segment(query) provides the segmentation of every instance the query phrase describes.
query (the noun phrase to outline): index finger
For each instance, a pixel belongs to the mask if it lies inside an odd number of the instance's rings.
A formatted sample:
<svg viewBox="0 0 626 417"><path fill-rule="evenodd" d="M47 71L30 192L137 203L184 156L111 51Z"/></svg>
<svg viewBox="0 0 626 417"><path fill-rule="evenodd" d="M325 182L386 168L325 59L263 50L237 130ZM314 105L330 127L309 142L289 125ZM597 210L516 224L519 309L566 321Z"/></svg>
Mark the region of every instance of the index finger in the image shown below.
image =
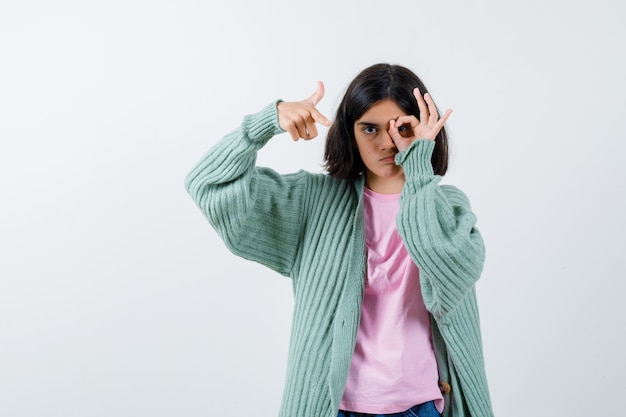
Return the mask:
<svg viewBox="0 0 626 417"><path fill-rule="evenodd" d="M329 119L324 116L321 112L314 107L310 112L311 116L315 122L319 123L325 126L330 126L331 123Z"/></svg>

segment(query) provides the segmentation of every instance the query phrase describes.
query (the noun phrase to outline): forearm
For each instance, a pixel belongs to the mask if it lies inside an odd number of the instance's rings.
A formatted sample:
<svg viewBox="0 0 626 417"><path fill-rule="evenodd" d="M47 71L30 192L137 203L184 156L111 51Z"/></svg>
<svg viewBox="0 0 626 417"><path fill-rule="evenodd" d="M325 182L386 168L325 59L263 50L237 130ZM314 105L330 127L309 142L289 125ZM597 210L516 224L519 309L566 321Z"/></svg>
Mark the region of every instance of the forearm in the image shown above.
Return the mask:
<svg viewBox="0 0 626 417"><path fill-rule="evenodd" d="M185 184L189 193L196 202L200 200L207 187L228 183L240 179L253 169L255 165L257 151L262 148L269 139L278 134L283 132L279 126L276 110L276 102L273 102L257 113L245 116L240 127L229 133L207 152L186 177Z"/></svg>
<svg viewBox="0 0 626 417"><path fill-rule="evenodd" d="M288 276L297 250L300 230L292 226L300 224L301 210L293 210L299 205L306 185L298 175L283 176L268 168L255 167L257 151L273 136L284 132L277 124L276 101L259 112L245 117L241 126L227 135L206 154L187 176L186 185L189 193L229 249L239 256L262 263Z"/></svg>
<svg viewBox="0 0 626 417"><path fill-rule="evenodd" d="M256 161L257 151L273 136L281 131L278 126L275 107L277 102L273 102L258 112L244 117L240 126L226 135L205 154L186 177L185 184L187 191L211 224L225 241L227 245L237 240L237 236L254 202L254 194L251 187Z"/></svg>
<svg viewBox="0 0 626 417"><path fill-rule="evenodd" d="M435 315L444 315L455 308L467 294L479 278L482 271L485 255L482 237L475 227L476 217L472 212L467 198L460 190L450 186L439 186L440 177L433 174L430 159L435 142L427 140L419 140L397 157L405 172L406 182L403 191L401 208L398 218L398 227L409 252L420 269L423 282L424 302Z"/></svg>

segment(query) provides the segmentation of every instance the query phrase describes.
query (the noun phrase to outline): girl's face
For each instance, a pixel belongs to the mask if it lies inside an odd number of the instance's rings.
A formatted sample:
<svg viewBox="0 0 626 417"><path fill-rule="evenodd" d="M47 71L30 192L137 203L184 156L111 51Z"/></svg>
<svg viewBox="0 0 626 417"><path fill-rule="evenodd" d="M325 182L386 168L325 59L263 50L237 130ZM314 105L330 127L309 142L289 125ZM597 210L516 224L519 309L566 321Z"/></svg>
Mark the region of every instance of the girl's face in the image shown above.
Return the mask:
<svg viewBox="0 0 626 417"><path fill-rule="evenodd" d="M366 186L373 191L383 194L389 194L400 193L404 184L404 174L402 168L395 164L394 158L398 151L388 132L390 120L394 120L398 117L406 114L392 99L386 99L373 104L354 124L354 133L358 150L366 168L365 176Z"/></svg>

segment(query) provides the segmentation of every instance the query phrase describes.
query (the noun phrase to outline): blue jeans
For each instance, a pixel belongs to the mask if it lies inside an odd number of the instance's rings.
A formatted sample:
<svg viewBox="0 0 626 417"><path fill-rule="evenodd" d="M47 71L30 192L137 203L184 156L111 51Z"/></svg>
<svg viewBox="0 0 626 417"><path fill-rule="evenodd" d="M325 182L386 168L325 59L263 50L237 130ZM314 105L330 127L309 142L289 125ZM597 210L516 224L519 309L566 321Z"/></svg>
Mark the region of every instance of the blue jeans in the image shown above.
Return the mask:
<svg viewBox="0 0 626 417"><path fill-rule="evenodd" d="M403 412L388 414L375 414L359 413L339 410L338 417L441 417L440 413L439 413L434 404L434 401L430 401L413 407Z"/></svg>

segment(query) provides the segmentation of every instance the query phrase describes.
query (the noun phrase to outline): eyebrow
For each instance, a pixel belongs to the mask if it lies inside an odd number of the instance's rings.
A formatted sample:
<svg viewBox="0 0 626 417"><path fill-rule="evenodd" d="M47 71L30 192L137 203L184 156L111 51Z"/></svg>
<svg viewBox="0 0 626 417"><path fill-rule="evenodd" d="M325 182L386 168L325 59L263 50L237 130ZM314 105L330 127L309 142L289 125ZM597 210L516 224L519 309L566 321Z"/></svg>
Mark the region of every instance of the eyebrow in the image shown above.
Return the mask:
<svg viewBox="0 0 626 417"><path fill-rule="evenodd" d="M357 122L357 125L360 125L370 127L380 127L381 125L375 123L367 122Z"/></svg>

